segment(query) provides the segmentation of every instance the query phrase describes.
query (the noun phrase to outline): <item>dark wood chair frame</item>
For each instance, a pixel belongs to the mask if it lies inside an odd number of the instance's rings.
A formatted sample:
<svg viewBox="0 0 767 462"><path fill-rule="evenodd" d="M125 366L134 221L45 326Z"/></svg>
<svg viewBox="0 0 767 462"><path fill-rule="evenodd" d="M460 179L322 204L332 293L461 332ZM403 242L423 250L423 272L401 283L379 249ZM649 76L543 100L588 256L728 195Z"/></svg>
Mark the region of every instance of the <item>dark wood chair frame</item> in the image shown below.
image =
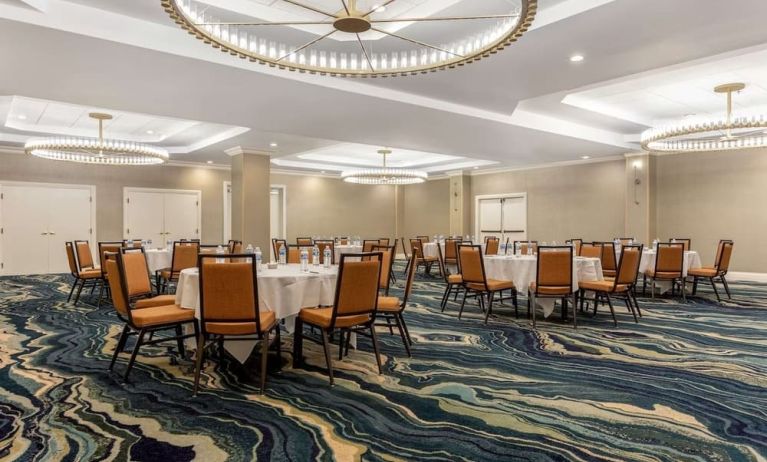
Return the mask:
<svg viewBox="0 0 767 462"><path fill-rule="evenodd" d="M487 277L484 265L484 260L481 245L473 245L461 244L459 247L459 262L460 260L460 247L469 247L478 249L480 257L480 266L483 282L473 281L466 281L465 275L462 282L464 293L458 317L460 320L467 298L476 298L479 306L485 315L484 323L487 324L490 316L492 315L492 310L496 293L500 293L500 302L503 306L503 293L506 289L510 291L516 317L518 318L518 295L517 288L505 289L495 291L491 291L487 285ZM468 287L468 284L484 284L484 290L478 290ZM487 301L484 300L487 296Z"/></svg>
<svg viewBox="0 0 767 462"><path fill-rule="evenodd" d="M721 261L723 254L725 245L732 247L735 245L733 240L720 240L714 267L717 271L717 275L709 278L698 276L693 276L692 287L692 295L696 295L697 291L697 284L702 281L708 280L712 287L719 303L721 303L721 298L715 283L717 278L721 281L725 289L728 299L732 299L728 283L725 277L729 270L729 268L725 270L720 270Z"/></svg>
<svg viewBox="0 0 767 462"><path fill-rule="evenodd" d="M536 289L533 293L528 287L528 296L527 300L528 312L528 317L532 316L532 324L535 329L536 325L536 311L534 305L537 298L552 298L560 300L563 319L566 319L567 307L567 302L572 300L573 327L577 329L577 312L576 291L572 289L573 281L573 270L572 265L574 265L573 254L573 248L569 246L540 246L538 249L538 256L536 264ZM570 294L566 295L560 294L543 294L539 292L542 287L548 287L539 285L541 266L541 250L545 251L552 250L570 251L570 261L569 282Z"/></svg>

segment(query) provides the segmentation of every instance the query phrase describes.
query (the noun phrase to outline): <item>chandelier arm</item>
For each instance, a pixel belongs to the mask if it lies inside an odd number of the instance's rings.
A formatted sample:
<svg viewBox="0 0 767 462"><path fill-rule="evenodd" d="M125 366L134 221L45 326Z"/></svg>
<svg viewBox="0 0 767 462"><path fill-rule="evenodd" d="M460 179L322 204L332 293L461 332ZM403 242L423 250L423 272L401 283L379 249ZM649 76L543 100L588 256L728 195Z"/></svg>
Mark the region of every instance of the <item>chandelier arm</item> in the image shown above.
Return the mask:
<svg viewBox="0 0 767 462"><path fill-rule="evenodd" d="M457 57L464 58L464 56L448 50L413 39L394 33L389 32L373 27L372 26L371 30L387 35L398 38L402 40L439 51L444 52Z"/></svg>
<svg viewBox="0 0 767 462"><path fill-rule="evenodd" d="M408 22L418 22L441 21L456 21L469 20L492 19L504 19L518 17L521 15L517 14L510 14L508 15L495 15L473 16L464 16L442 17L405 18L380 19L376 20L370 20L371 23L385 23Z"/></svg>
<svg viewBox="0 0 767 462"><path fill-rule="evenodd" d="M342 5L347 15L351 15L351 12L345 0L341 0Z"/></svg>
<svg viewBox="0 0 767 462"><path fill-rule="evenodd" d="M310 10L323 15L334 18L337 16L335 15L327 12L294 0L281 0L283 1L305 9Z"/></svg>
<svg viewBox="0 0 767 462"><path fill-rule="evenodd" d="M332 31L309 42L301 46L279 58L276 62L279 62L288 57L299 52L304 49L319 42L324 39L336 32L336 30L332 30Z"/></svg>
<svg viewBox="0 0 767 462"><path fill-rule="evenodd" d="M378 5L363 15L363 17L367 17L369 16L378 9L380 8L384 8L395 1L396 0L387 0L382 4Z"/></svg>
<svg viewBox="0 0 767 462"><path fill-rule="evenodd" d="M218 26L284 26L307 25L325 25L332 26L333 22L313 21L291 21L287 22L214 22L194 23L195 26L220 25Z"/></svg>
<svg viewBox="0 0 767 462"><path fill-rule="evenodd" d="M359 33L355 34L359 44L366 59L371 71L375 72L375 68L373 67L372 62L364 45L360 37Z"/></svg>

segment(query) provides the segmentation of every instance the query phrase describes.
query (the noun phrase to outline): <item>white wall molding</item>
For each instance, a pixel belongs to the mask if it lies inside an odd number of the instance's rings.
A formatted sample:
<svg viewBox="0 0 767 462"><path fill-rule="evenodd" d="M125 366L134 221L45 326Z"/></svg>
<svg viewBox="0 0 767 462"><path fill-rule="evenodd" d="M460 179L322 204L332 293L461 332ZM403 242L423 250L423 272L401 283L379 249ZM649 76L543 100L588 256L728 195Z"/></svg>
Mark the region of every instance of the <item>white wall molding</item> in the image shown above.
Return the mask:
<svg viewBox="0 0 767 462"><path fill-rule="evenodd" d="M767 283L767 273L743 272L728 272L726 278L731 281L747 281L754 282Z"/></svg>

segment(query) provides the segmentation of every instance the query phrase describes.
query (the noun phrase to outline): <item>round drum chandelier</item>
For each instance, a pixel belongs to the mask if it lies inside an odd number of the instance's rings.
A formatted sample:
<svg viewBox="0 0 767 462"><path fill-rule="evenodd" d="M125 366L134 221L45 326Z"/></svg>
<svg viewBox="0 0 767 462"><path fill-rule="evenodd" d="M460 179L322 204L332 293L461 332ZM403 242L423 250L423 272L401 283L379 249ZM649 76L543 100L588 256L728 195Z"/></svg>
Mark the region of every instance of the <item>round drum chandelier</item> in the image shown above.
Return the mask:
<svg viewBox="0 0 767 462"><path fill-rule="evenodd" d="M391 150L384 149L377 152L383 156L383 166L380 168L356 169L342 172L341 177L345 182L368 185L402 185L422 183L428 179L428 173L418 170L387 167L387 155L391 154Z"/></svg>
<svg viewBox="0 0 767 462"><path fill-rule="evenodd" d="M98 121L99 132L98 138L82 137L56 137L30 140L25 145L26 153L45 159L66 161L93 164L116 165L151 165L165 163L169 157L165 149L129 141L103 139L103 121L112 119L112 115L100 113L90 113L89 117Z"/></svg>
<svg viewBox="0 0 767 462"><path fill-rule="evenodd" d="M445 15L409 15L407 9L414 6L401 0L276 0L274 7L253 1L252 12L247 15L211 6L209 2L194 0L161 0L164 9L176 23L203 42L235 56L282 69L325 75L349 77L382 77L419 74L463 66L494 54L518 40L531 26L537 10L537 0L461 0L445 9ZM269 21L256 15L273 17ZM454 13L460 7L460 15Z"/></svg>
<svg viewBox="0 0 767 462"><path fill-rule="evenodd" d="M697 118L685 120L672 125L649 129L642 133L641 138L642 148L648 151L665 152L700 152L730 150L754 148L767 146L767 121L764 115L755 115L734 117L732 112L732 97L734 92L738 92L746 88L744 83L730 83L715 87L714 92L727 95L727 109L725 117Z"/></svg>

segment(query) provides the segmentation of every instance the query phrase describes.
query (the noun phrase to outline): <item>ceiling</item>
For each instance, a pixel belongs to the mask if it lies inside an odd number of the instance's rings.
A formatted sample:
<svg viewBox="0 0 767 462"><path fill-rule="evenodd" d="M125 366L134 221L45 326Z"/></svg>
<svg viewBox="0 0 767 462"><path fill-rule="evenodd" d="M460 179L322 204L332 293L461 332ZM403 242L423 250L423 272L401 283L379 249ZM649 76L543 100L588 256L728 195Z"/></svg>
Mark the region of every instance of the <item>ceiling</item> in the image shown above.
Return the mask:
<svg viewBox="0 0 767 462"><path fill-rule="evenodd" d="M577 160L582 156L609 158L637 149L637 133L658 120L714 111L723 106L721 99L706 93L712 83L731 78L751 84L736 100L738 109L751 110L767 103L763 48L767 43L767 30L762 25L767 9L764 0L733 0L726 9L716 0L539 0L540 10L533 27L520 41L491 58L458 69L416 76L384 79L344 79L293 73L256 64L222 53L189 36L170 21L157 0L51 0L47 2L1 0L0 9L0 53L2 67L21 71L0 73L0 97L33 99L133 115L146 122L153 120L183 128L183 122L200 124L198 139L206 139L202 126L248 130L201 146L192 142L194 126L172 157L174 161L229 163L225 150L237 146L272 152L273 159L318 164L317 168L279 166L286 169L313 170L354 163L382 147L483 161L481 168L519 167ZM11 126L0 127L0 143L20 146L19 137L37 135L42 128L11 121ZM346 160L300 156L357 145ZM269 7L273 0L230 0L224 4ZM120 135L141 136L142 126L135 120ZM88 127L81 114L80 119L61 122L77 130ZM581 53L586 59L574 64L568 58Z"/></svg>

